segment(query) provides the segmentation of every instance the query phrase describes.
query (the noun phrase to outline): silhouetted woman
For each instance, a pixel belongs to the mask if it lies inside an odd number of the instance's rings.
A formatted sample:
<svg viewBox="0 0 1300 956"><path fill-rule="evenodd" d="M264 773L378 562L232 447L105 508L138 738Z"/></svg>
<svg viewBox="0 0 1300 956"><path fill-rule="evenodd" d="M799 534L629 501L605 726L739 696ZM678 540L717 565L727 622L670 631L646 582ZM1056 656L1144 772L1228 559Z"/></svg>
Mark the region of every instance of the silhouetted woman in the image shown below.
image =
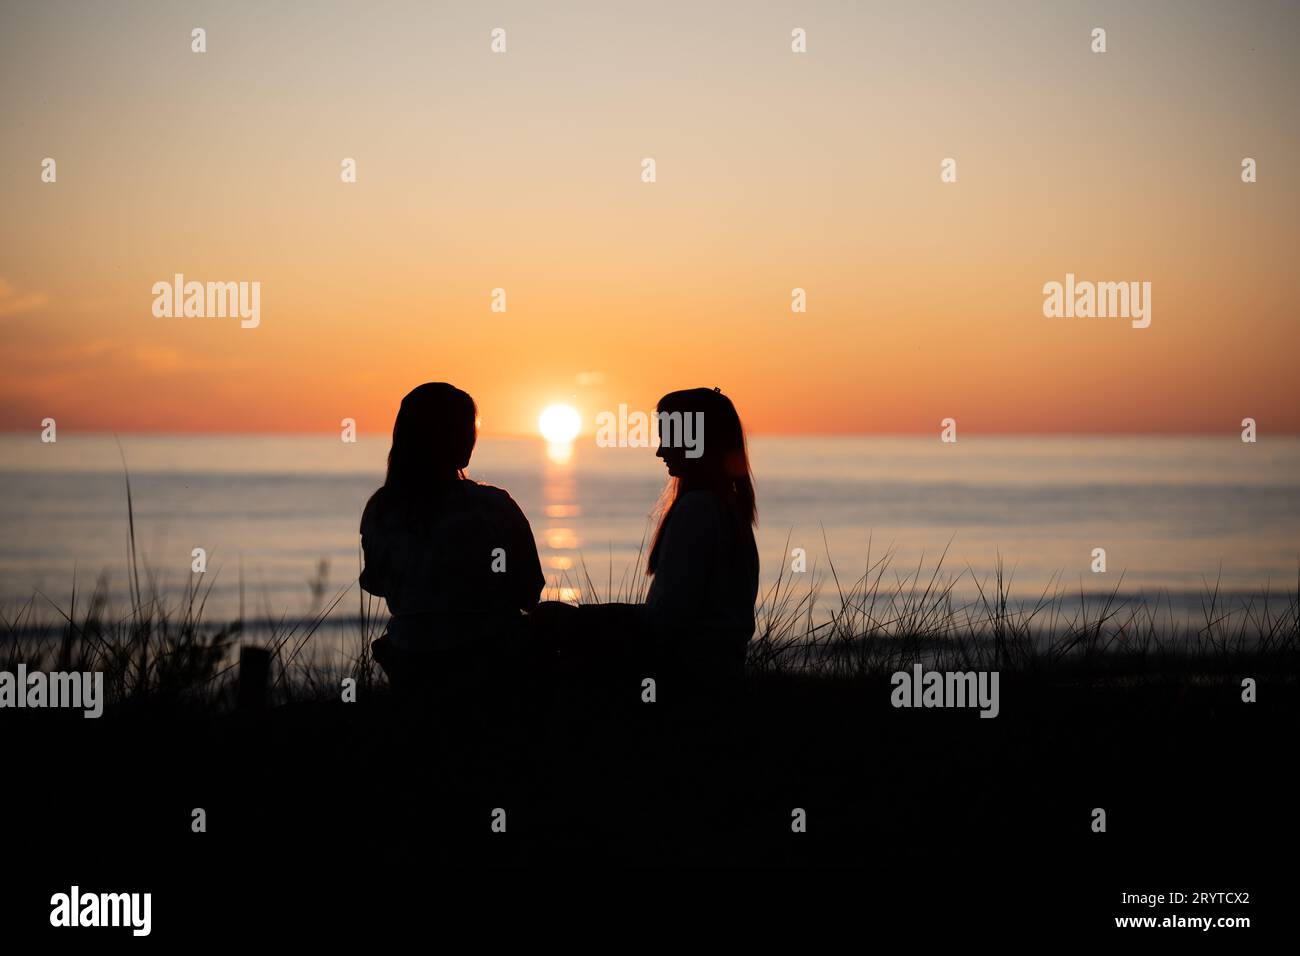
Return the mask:
<svg viewBox="0 0 1300 956"><path fill-rule="evenodd" d="M646 631L664 667L692 670L739 670L754 629L754 611L758 588L759 562L753 530L756 519L756 502L743 427L732 401L717 389L699 388L668 393L658 404L660 443L656 455L664 461L669 475L646 572L653 577L645 604Z"/></svg>
<svg viewBox="0 0 1300 956"><path fill-rule="evenodd" d="M392 616L384 637L374 643L375 656L396 688L414 676L429 676L506 648L519 636L525 613L537 604L544 582L533 534L525 516L506 491L468 479L465 473L477 436L477 409L470 395L446 383L425 383L404 397L395 421L385 483L369 499L360 522L364 566L359 583L368 593L385 598Z"/></svg>
<svg viewBox="0 0 1300 956"><path fill-rule="evenodd" d="M669 478L659 509L660 516L647 562L647 574L653 577L644 605L587 605L567 612L548 601L533 615L561 634L558 643L572 655L597 651L633 632L635 666L702 684L739 677L755 623L759 563L753 528L756 522L756 501L743 428L732 401L717 389L698 388L668 393L657 405L660 444L656 454L667 466Z"/></svg>

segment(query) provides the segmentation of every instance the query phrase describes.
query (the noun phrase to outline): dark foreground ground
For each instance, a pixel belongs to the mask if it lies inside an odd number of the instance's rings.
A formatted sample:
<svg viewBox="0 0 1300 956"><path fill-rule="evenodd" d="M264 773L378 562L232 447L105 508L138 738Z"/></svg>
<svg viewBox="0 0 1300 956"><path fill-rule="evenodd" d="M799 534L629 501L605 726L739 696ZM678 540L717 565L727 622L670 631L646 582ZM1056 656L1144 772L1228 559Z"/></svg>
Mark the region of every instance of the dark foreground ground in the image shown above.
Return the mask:
<svg viewBox="0 0 1300 956"><path fill-rule="evenodd" d="M1000 716L981 720L976 711L893 709L887 678L845 681L784 675L752 679L719 720L666 699L643 704L638 685L601 684L598 694L573 677L526 689L459 683L424 713L410 714L387 690L366 691L357 703L315 702L220 715L173 705L120 706L97 721L33 711L3 713L5 889L0 914L8 938L42 932L58 943L148 945L125 930L49 930L50 897L76 883L85 891L151 891L154 945L227 938L234 942L409 938L464 920L493 935L520 919L515 901L544 902L555 931L587 925L596 900L612 896L635 929L697 905L724 923L758 928L850 918L864 934L968 932L991 943L1032 929L1065 942L1083 936L1189 939L1200 929L1116 929L1115 916L1248 916L1251 929L1209 929L1234 945L1283 932L1296 918L1295 744L1300 698L1295 680L1261 681L1258 703L1242 703L1238 675L1130 685L1002 674ZM1122 905L1125 894L1185 893L1179 905ZM1249 902L1193 904L1193 893L1247 893ZM680 867L757 868L757 872L667 873ZM191 832L193 809L206 811L206 833ZM806 833L791 832L795 808L806 811ZM1094 807L1106 812L1106 833L1092 832ZM496 809L505 810L505 833L492 830Z"/></svg>

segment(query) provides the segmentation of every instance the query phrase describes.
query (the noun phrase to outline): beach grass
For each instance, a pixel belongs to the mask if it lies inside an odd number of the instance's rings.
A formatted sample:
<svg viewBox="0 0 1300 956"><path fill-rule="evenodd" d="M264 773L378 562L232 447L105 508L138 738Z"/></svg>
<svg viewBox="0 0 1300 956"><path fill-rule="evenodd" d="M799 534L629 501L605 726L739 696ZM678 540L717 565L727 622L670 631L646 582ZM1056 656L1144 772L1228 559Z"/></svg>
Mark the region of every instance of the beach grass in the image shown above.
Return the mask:
<svg viewBox="0 0 1300 956"><path fill-rule="evenodd" d="M108 699L103 720L32 710L6 713L6 726L51 813L71 820L88 811L83 782L94 780L93 811L131 837L130 849L98 858L69 831L33 833L44 853L55 840L86 870L117 878L126 863L277 892L336 868L340 845L355 873L381 873L393 867L594 863L870 867L919 860L918 886L986 859L1019 869L1010 886L1037 891L1047 883L1024 874L1051 873L1053 891L1042 907L1083 898L1055 892L1069 879L1083 892L1121 880L1166 878L1149 863L1231 867L1244 848L1286 843L1275 815L1254 814L1258 801L1280 792L1297 711L1300 655L1296 592L1225 596L1208 584L1194 616L1157 597L1048 591L1020 599L1002 563L963 600L941 556L902 570L886 550L849 581L829 561L824 572L782 575L761 597L743 685L722 719L703 724L668 707L645 707L640 685L595 686L581 674L543 673L530 687L506 680L457 681L443 700L414 716L391 691L369 648L387 620L380 605L351 583L328 597L314 586L311 612L208 621L212 577L198 575L184 594L169 599L132 556L130 606L110 609L102 577L87 597L74 586L63 604L42 593L0 616L0 669L103 671ZM948 709L898 709L891 705L891 675L918 665L931 670L998 671L1002 679L998 720ZM644 574L608 568L601 588L583 563L580 580L585 601L633 601L644 595ZM1089 813L1103 806L1129 835L1110 856L1090 842ZM239 678L249 650L263 659L261 705L251 712ZM202 806L223 837L196 844L188 838L188 813ZM515 838L492 840L487 814L508 806ZM328 626L346 634L342 657L313 653ZM806 839L790 839L792 807L814 820ZM1241 686L1248 677L1259 685L1258 703L1245 703ZM971 891L965 882L943 898L950 907ZM1225 767L1250 768L1245 790ZM346 679L355 681L352 704L339 691Z"/></svg>
<svg viewBox="0 0 1300 956"><path fill-rule="evenodd" d="M1225 679L1247 672L1255 676L1294 676L1300 669L1300 590L1224 596L1213 582L1205 586L1196 614L1177 609L1167 595L1122 595L1119 582L1107 593L1071 592L1059 587L1024 598L1014 594L1001 557L989 581L981 581L973 569L946 575L942 557L899 571L891 552L867 560L866 570L852 581L843 582L833 563L802 576L784 571L761 597L745 669L752 678L794 675L848 680L879 677L920 664L935 670L996 670L1053 680L1126 682ZM271 655L271 691L276 702L337 697L340 680L350 677L364 696L386 684L370 645L383 631L386 609L352 581L305 615L264 613L256 620L210 621L205 612L215 577L198 573L181 596L161 594L155 575L139 572L132 547L131 602L124 610L109 607L104 577L84 596L74 580L64 603L39 592L18 608L0 609L0 668L11 670L21 661L31 670L104 672L110 705L151 700L220 707L231 704L239 648L254 645ZM646 578L635 568L615 581L611 567L602 590L582 564L583 599L591 602L643 600ZM325 624L346 635L343 658L312 652ZM954 590L964 574L974 583L977 598L958 599Z"/></svg>

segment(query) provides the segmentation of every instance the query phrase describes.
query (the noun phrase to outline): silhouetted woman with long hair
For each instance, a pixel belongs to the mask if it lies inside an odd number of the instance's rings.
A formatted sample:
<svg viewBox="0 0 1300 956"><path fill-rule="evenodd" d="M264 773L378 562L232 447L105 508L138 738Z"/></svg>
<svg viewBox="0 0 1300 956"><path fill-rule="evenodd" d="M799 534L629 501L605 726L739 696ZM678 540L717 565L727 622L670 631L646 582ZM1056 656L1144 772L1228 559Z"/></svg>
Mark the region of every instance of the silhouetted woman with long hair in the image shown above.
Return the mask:
<svg viewBox="0 0 1300 956"><path fill-rule="evenodd" d="M384 637L375 643L375 655L396 685L415 671L450 667L501 649L517 637L525 620L521 614L535 607L545 582L528 519L506 491L468 479L465 474L477 437L477 409L470 395L446 383L425 383L404 397L395 421L385 482L367 502L360 525L364 563L360 581L364 590L386 600L392 616Z"/></svg>
<svg viewBox="0 0 1300 956"><path fill-rule="evenodd" d="M755 625L754 610L758 590L759 562L753 528L756 523L756 499L743 426L732 401L718 389L698 388L668 393L657 403L660 443L656 455L664 461L670 477L660 505L660 516L647 562L647 573L653 577L645 604L646 631L663 666L697 673L739 670Z"/></svg>
<svg viewBox="0 0 1300 956"><path fill-rule="evenodd" d="M718 389L698 388L667 393L657 405L660 444L656 454L668 468L669 479L660 503L658 520L647 562L647 574L653 577L643 605L597 604L575 608L547 601L533 615L539 635L559 645L562 656L608 658L633 664L642 674L653 672L680 686L684 680L703 690L739 677L754 627L760 565L753 530L756 520L755 494L743 427L732 401Z"/></svg>

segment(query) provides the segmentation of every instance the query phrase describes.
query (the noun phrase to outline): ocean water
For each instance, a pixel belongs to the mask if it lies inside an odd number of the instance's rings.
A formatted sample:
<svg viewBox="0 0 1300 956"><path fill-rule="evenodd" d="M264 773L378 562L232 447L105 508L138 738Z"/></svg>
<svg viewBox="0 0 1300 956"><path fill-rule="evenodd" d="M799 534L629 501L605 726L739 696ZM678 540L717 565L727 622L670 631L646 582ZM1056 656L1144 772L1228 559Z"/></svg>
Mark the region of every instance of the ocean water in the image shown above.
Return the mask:
<svg viewBox="0 0 1300 956"><path fill-rule="evenodd" d="M821 579L823 599L834 596L828 558L846 587L888 553L887 588L922 566L922 586L945 551L939 578L965 599L990 579L999 556L1012 577L1012 594L1030 602L1046 589L1170 596L1177 601L1198 602L1208 582L1225 592L1294 591L1300 562L1300 439L1273 439L1245 445L1231 435L1221 438L963 437L954 445L927 438L756 438L750 443L759 503L759 543L765 589L798 547L807 553L808 571L797 582ZM307 614L319 600L344 593L339 614L357 610L358 522L364 502L381 480L388 440L374 437L351 444L323 437L121 437L61 434L56 444L42 444L37 436L0 436L0 605L11 611L34 596L67 608L75 578L81 601L102 574L113 602L127 602L128 511L123 459L129 469L139 566L165 595L179 595L191 580L192 548L208 551L208 618L254 617ZM589 598L588 574L599 593L620 592L641 575L636 561L666 475L651 449L605 449L588 440L563 449L526 439L484 439L475 452L470 475L509 490L530 519L554 598ZM1106 549L1107 573L1091 572L1094 548Z"/></svg>

